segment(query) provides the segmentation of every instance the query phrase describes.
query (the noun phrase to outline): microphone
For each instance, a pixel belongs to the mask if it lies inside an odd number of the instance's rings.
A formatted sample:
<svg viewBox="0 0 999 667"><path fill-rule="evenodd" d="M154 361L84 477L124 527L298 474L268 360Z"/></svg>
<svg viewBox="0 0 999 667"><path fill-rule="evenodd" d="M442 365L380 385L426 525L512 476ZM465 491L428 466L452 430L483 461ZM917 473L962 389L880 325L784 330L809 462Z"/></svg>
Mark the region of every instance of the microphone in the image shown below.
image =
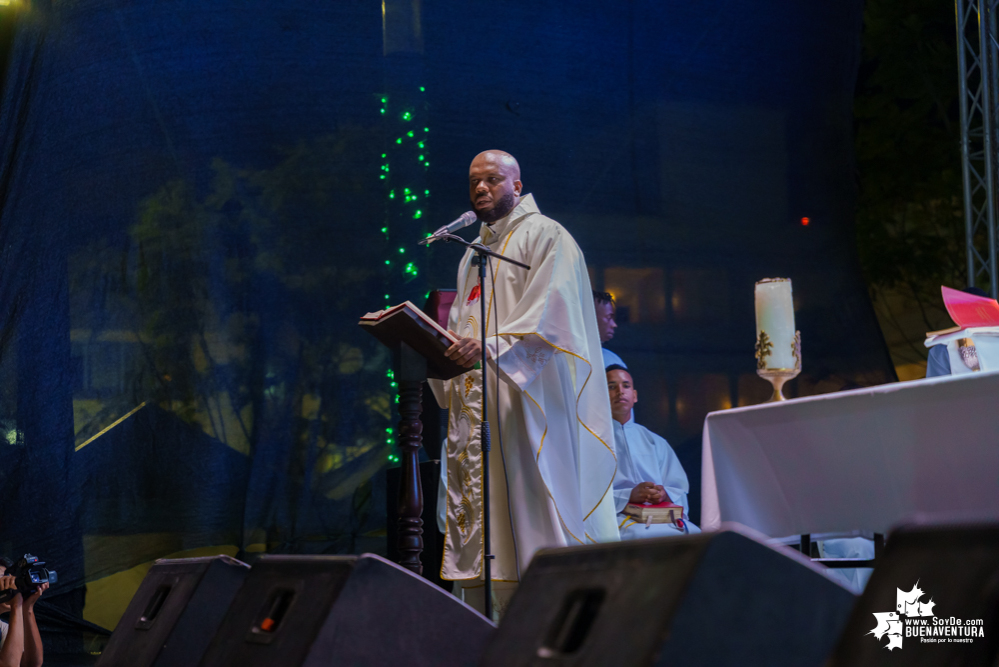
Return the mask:
<svg viewBox="0 0 999 667"><path fill-rule="evenodd" d="M467 211L454 221L446 225L441 227L430 236L419 241L419 245L428 245L433 242L440 239L443 235L450 234L458 230L469 226L477 221L477 215L472 211Z"/></svg>

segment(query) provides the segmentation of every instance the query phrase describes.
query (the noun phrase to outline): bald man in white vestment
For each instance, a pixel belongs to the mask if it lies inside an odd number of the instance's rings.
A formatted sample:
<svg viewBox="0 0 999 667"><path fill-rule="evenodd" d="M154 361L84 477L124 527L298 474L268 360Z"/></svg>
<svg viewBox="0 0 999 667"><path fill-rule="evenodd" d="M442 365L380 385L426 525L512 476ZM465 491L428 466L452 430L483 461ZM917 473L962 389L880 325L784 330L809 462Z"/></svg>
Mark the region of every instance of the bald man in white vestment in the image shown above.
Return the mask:
<svg viewBox="0 0 999 667"><path fill-rule="evenodd" d="M639 398L629 371L621 366L609 366L606 375L614 422L615 444L619 464L614 484L615 505L618 512L619 528L622 540L672 536L701 532L699 528L688 520L688 505L689 481L675 453L666 440L636 423L633 418L633 408ZM627 504L660 503L668 500L683 507L683 525L664 523L645 525L622 513Z"/></svg>
<svg viewBox="0 0 999 667"><path fill-rule="evenodd" d="M457 297L449 313L449 328L461 339L448 350L448 356L472 370L446 382L430 381L440 404L449 410L446 461L445 545L440 576L456 582L455 592L475 608L482 608L483 570L481 425L482 371L472 367L481 359L480 299L486 299L489 366L488 416L491 428L490 489L493 610L501 614L534 553L541 548L619 540L611 488L616 467L611 418L591 287L581 251L565 227L540 213L532 195L523 195L517 160L503 151L487 151L474 158L469 171L470 199L482 224L479 241L495 252L530 265L530 271L493 258L495 289L489 276L481 289L471 249L462 258L457 277Z"/></svg>

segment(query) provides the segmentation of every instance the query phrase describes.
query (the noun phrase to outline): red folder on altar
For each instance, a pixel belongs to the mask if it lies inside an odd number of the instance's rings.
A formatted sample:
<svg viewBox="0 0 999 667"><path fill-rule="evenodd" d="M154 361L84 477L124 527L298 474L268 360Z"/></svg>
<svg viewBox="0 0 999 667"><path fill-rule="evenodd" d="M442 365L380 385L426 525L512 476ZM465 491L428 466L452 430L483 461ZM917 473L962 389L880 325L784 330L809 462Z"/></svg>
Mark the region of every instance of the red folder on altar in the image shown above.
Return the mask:
<svg viewBox="0 0 999 667"><path fill-rule="evenodd" d="M959 328L988 327L999 326L999 303L994 299L983 297L946 287L941 287L944 304L950 316Z"/></svg>

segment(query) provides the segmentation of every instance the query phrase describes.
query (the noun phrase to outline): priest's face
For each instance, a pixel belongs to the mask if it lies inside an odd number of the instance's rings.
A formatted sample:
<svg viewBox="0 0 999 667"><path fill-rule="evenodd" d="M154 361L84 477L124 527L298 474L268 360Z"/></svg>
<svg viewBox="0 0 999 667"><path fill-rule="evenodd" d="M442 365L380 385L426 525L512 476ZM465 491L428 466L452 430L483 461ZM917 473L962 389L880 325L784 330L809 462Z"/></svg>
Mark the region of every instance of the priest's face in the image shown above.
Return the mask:
<svg viewBox="0 0 999 667"><path fill-rule="evenodd" d="M615 420L623 424L627 422L630 418L633 407L637 402L637 392L634 388L632 378L627 370L615 369L607 373L608 390L610 397L612 414Z"/></svg>
<svg viewBox="0 0 999 667"><path fill-rule="evenodd" d="M615 319L615 307L613 302L605 302L595 301L595 308L600 339L601 343L606 343L612 339L617 325Z"/></svg>
<svg viewBox="0 0 999 667"><path fill-rule="evenodd" d="M513 157L501 151L487 151L476 156L470 167L469 176L469 184L470 198L476 214L481 221L491 224L509 214L518 205L522 185L520 180L519 167Z"/></svg>

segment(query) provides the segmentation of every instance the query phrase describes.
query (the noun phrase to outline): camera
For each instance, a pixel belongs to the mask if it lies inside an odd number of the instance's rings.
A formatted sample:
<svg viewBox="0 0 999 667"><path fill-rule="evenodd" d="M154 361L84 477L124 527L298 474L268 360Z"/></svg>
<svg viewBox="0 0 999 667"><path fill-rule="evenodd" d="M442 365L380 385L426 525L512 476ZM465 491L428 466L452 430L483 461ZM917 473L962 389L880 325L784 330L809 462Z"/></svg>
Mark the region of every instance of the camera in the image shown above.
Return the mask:
<svg viewBox="0 0 999 667"><path fill-rule="evenodd" d="M57 572L44 567L45 563L29 553L24 556L6 568L5 576L15 576L16 591L21 593L25 597L35 593L41 584L47 583L52 584L57 582ZM0 602L7 600L14 596L14 591L8 590L0 594Z"/></svg>

